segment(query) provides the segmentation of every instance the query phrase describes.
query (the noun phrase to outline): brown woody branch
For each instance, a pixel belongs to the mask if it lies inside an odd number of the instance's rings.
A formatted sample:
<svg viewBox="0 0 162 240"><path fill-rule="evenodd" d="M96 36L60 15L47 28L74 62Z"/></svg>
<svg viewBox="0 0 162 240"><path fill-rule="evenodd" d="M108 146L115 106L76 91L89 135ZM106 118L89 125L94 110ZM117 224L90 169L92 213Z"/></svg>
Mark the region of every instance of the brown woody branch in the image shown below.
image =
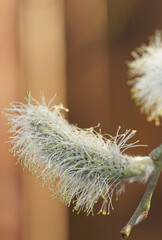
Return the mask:
<svg viewBox="0 0 162 240"><path fill-rule="evenodd" d="M162 143L160 146L155 149L150 153L150 157L155 161L155 169L143 197L134 213L127 224L121 231L121 240L125 240L130 234L131 231L133 227L146 219L150 208L152 196L157 182L161 172L162 168Z"/></svg>

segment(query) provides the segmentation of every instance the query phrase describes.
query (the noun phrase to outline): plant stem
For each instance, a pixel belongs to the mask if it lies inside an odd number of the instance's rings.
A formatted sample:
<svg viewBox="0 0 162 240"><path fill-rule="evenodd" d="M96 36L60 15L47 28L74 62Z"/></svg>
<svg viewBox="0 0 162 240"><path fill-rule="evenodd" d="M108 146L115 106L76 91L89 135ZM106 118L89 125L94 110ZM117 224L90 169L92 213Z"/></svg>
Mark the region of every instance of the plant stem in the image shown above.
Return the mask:
<svg viewBox="0 0 162 240"><path fill-rule="evenodd" d="M155 149L150 153L150 157L154 160L155 165L155 169L143 197L134 213L127 224L121 231L121 240L125 240L130 234L131 231L133 227L146 219L150 208L152 196L157 182L161 172L162 168L162 143L160 146Z"/></svg>

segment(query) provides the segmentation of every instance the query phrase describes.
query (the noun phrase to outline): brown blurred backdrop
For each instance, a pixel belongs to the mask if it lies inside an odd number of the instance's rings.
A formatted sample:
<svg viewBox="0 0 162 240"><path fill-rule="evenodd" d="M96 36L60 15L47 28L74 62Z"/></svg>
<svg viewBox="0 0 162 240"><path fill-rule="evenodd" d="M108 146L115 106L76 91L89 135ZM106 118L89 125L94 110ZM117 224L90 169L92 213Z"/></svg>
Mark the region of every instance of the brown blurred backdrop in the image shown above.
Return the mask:
<svg viewBox="0 0 162 240"><path fill-rule="evenodd" d="M162 2L158 0L126 0L122 1L116 0L84 0L80 1L72 0L41 0L37 1L29 0L6 0L0 2L0 80L1 86L0 91L1 97L0 106L1 110L14 100L23 100L26 91L30 90L33 96L39 99L41 89L44 89L44 93L48 101L57 91L59 95L55 103L63 102L70 110L68 117L69 121L81 127L95 126L100 122L103 133L115 134L119 124L124 132L126 128L138 129L136 139L140 139L140 143L149 144L148 148L131 149L128 153L145 155L161 143L162 130L151 123L146 122L145 116L140 114L138 109L130 97L129 89L126 83L127 79L127 70L125 62L130 58L130 51L142 43L147 41L147 37L153 34L155 29L162 29ZM8 151L9 146L5 143L8 139L6 121L1 115L0 124L1 141L0 146L1 155L0 164L0 239L5 240L90 240L115 240L120 239L119 232L134 211L144 192L146 185L134 183L126 185L126 193L121 196L119 202L114 202L115 209L110 216L102 216L98 215L87 217L83 214L78 215L65 207L57 200L50 199L48 189L42 188L40 181L36 182L34 178L27 171L23 172L20 166L15 166L16 160ZM153 197L151 210L147 221L133 229L130 240L161 240L162 232L161 228L162 216L161 204L162 200L162 191L160 186L161 178L158 183Z"/></svg>

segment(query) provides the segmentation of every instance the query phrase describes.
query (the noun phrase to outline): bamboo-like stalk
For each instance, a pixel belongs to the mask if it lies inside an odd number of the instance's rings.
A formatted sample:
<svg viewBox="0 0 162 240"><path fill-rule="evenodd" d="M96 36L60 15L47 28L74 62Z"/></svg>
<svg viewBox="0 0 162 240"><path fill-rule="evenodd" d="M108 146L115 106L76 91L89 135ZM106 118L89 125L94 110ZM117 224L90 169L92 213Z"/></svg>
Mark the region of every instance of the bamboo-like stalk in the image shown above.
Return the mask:
<svg viewBox="0 0 162 240"><path fill-rule="evenodd" d="M49 101L55 93L60 94L56 100L65 104L66 100L66 89L65 56L65 41L64 0L59 1L43 0L39 1L23 0L19 4L19 33L20 55L20 70L21 80L20 84L21 92L21 96L24 96L24 92L30 90L35 97L40 95L41 88L45 92ZM67 209L57 200L52 200L49 196L49 192L41 188L41 184L38 180L35 184L30 175L25 171L22 175L22 188L23 230L23 240L36 240L49 239L66 240L68 235L68 228Z"/></svg>

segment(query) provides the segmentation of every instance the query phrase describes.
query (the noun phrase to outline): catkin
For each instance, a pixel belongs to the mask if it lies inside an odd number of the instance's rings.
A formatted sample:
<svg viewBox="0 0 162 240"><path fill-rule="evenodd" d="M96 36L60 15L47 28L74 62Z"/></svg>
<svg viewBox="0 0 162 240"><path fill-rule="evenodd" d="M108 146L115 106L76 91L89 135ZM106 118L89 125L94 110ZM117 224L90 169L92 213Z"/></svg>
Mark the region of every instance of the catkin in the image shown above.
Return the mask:
<svg viewBox="0 0 162 240"><path fill-rule="evenodd" d="M133 60L128 62L129 71L130 79L128 83L131 87L132 98L133 98L138 106L140 106L141 112L147 114L147 120L150 121L154 120L156 125L159 126L162 122L162 63L162 32L156 31L154 36L151 37L148 45L142 44L142 46L136 49L132 52Z"/></svg>
<svg viewBox="0 0 162 240"><path fill-rule="evenodd" d="M73 204L75 209L78 213L82 210L88 213L93 213L94 206L101 197L103 201L99 212L105 215L110 213L110 208L113 208L112 201L113 192L116 190L117 196L124 188L124 181L125 179L146 181L152 173L154 169L153 160L149 157L135 157L124 154L125 150L131 147L135 147L137 142L127 144L127 141L134 136L135 131L128 130L123 134L119 134L119 128L115 137L104 138L101 134L96 132L94 128L81 129L74 125L68 123L60 111L66 110L61 104L50 107L51 103L46 104L44 95L40 104L28 94L27 100L26 104L15 102L8 108L5 114L8 120L10 126L11 140L11 151L17 158L20 163L38 178L42 179L44 185L48 185L53 197L60 197L61 201L67 205Z"/></svg>

